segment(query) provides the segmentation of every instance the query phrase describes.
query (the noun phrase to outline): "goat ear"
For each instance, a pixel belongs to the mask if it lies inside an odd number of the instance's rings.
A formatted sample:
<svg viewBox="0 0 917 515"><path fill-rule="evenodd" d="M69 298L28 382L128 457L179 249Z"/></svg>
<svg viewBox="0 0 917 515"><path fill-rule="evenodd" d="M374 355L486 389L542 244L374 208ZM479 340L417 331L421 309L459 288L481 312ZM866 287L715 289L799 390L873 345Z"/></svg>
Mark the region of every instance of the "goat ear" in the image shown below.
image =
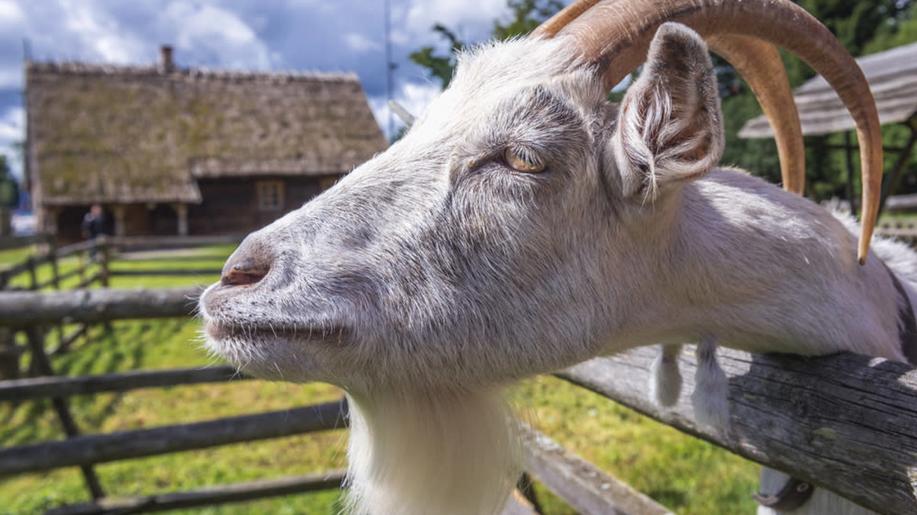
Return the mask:
<svg viewBox="0 0 917 515"><path fill-rule="evenodd" d="M724 144L721 112L717 84L706 45L694 31L680 24L666 23L659 28L651 44L647 61L640 76L627 92L621 106L617 126L612 136L611 150L619 172L625 197L643 196L644 200L653 199L671 185L703 175L716 165L721 157Z"/></svg>

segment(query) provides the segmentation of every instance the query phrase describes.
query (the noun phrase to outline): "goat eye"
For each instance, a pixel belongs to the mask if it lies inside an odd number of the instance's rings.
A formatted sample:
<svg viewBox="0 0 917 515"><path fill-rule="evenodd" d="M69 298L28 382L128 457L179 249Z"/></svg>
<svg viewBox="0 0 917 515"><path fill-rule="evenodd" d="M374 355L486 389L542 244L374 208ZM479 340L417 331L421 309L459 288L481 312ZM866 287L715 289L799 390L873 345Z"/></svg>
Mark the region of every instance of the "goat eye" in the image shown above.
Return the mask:
<svg viewBox="0 0 917 515"><path fill-rule="evenodd" d="M507 148L504 153L504 159L507 165L516 171L524 173L539 173L545 170L545 165L535 159L516 149L511 148Z"/></svg>

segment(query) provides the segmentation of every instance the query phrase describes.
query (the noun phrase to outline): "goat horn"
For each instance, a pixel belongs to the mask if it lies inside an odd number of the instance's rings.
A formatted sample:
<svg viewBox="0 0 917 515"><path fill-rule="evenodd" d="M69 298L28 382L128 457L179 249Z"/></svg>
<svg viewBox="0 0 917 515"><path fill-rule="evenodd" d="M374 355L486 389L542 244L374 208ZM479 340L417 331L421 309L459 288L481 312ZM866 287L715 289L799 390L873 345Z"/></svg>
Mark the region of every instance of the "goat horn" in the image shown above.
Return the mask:
<svg viewBox="0 0 917 515"><path fill-rule="evenodd" d="M786 190L802 195L805 187L805 149L798 112L780 54L774 45L753 38L730 34L719 34L706 39L710 49L728 61L747 82L772 125L777 145L783 185ZM600 0L577 0L540 25L533 33L534 37L551 38Z"/></svg>
<svg viewBox="0 0 917 515"><path fill-rule="evenodd" d="M784 65L777 47L770 43L749 37L731 34L720 34L706 39L710 49L728 61L746 81L757 99L759 104L773 127L779 157L783 187L788 191L802 195L805 187L806 156L800 119Z"/></svg>
<svg viewBox="0 0 917 515"><path fill-rule="evenodd" d="M657 27L667 21L676 21L689 26L706 38L741 33L788 49L801 57L832 85L849 110L856 124L860 149L863 180L863 213L858 255L861 264L865 262L878 213L883 161L880 126L874 100L866 80L856 63L834 36L816 19L788 0L746 0L739 2L727 2L723 0L673 0L622 2L615 0L583 0L570 6L545 23L545 29L536 31L535 37L550 37L556 35L573 38L587 61L599 66L608 87L612 87L644 60L650 42ZM761 99L766 91L775 92L763 85L752 88ZM787 106L772 106L769 114L778 114ZM775 133L779 128L793 124L775 123ZM786 154L794 147L784 146Z"/></svg>

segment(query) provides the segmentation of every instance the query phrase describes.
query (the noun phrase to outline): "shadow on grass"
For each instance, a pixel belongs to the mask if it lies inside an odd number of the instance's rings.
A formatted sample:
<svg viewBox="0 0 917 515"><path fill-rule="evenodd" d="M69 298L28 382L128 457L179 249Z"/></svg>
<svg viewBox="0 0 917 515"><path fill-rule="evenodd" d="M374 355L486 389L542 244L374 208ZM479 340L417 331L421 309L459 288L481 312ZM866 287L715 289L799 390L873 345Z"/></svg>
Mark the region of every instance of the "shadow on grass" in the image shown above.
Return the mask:
<svg viewBox="0 0 917 515"><path fill-rule="evenodd" d="M141 368L148 350L152 353L190 321L182 320L131 321L115 323L112 331L106 331L102 325L93 327L82 344L53 359L53 365L58 375L71 376L97 375ZM0 446L8 446L39 442L55 438L63 438L64 434L54 413L49 399L24 401L18 404L5 403L0 406L0 419L8 421L0 427ZM125 393L72 396L68 398L70 409L84 433L96 432L115 411L125 395Z"/></svg>

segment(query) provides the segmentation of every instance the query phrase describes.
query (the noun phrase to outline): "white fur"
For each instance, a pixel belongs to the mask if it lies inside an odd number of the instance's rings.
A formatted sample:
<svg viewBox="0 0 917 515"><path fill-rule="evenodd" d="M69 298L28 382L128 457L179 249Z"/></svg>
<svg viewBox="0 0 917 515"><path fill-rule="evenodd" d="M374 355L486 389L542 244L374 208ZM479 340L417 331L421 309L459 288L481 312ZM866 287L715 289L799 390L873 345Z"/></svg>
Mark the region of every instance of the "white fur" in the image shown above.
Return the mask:
<svg viewBox="0 0 917 515"><path fill-rule="evenodd" d="M666 24L654 40L645 72L625 97L619 118L593 69L578 64L576 50L564 38L491 44L463 57L451 86L419 117L404 138L298 210L246 238L228 264L254 259L271 271L256 284L211 286L200 299L210 347L253 375L293 381L327 381L347 389L353 401L352 438L349 455L352 510L360 514L493 513L500 509L517 476L512 424L497 400L499 388L520 378L565 368L590 358L645 345L675 345L704 338L695 403L707 421L727 429L726 385L712 351L713 343L749 351L817 355L848 351L903 361L898 335L900 299L881 258L906 282L917 278L917 255L897 244L878 241L865 267L857 265L855 234L820 206L739 171L714 168L722 149L722 120L710 61L702 40L685 28ZM654 396L667 403L678 399L678 365L661 361ZM508 149L545 163L544 174L520 173L502 159Z"/></svg>
<svg viewBox="0 0 917 515"><path fill-rule="evenodd" d="M716 341L711 338L705 338L696 346L697 367L695 385L695 389L692 395L692 401L697 421L701 424L726 432L729 427L728 380L716 357Z"/></svg>
<svg viewBox="0 0 917 515"><path fill-rule="evenodd" d="M358 514L413 515L439 514L448 515L473 515L499 512L520 473L516 426L499 397L488 392L465 395L427 392L406 397L375 395L370 398L349 396L351 410L350 421L348 499L351 512Z"/></svg>
<svg viewBox="0 0 917 515"><path fill-rule="evenodd" d="M651 366L649 386L649 396L658 405L662 407L669 407L676 404L680 395L682 386L682 377L680 372L678 359L681 349L681 344L658 345L658 353Z"/></svg>

